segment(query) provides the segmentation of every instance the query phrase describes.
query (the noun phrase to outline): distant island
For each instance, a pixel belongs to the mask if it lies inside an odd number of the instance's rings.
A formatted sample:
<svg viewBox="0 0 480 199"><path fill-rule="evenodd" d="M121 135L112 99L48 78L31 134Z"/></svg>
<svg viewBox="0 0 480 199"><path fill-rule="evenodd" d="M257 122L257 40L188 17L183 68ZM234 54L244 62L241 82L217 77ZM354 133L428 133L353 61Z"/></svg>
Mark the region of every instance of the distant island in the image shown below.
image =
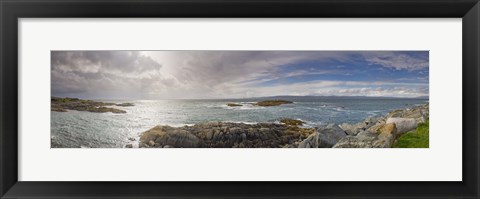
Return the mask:
<svg viewBox="0 0 480 199"><path fill-rule="evenodd" d="M258 102L254 103L250 103L253 105L258 106L278 106L284 104L290 104L294 103L292 101L282 100L266 100ZM228 103L227 106L232 107L244 106L242 104L234 103Z"/></svg>
<svg viewBox="0 0 480 199"><path fill-rule="evenodd" d="M91 100L87 100L76 98L68 98L70 97L63 98L55 97L51 97L51 111L62 112L67 112L67 110L85 111L99 113L111 112L112 113L126 113L126 111L117 108L107 107L108 106L118 106L122 107L133 106L135 105L131 103L119 103L121 104L112 103L100 102Z"/></svg>
<svg viewBox="0 0 480 199"><path fill-rule="evenodd" d="M266 101L261 101L256 103L255 105L260 106L276 106L284 104L289 104L293 103L292 101L282 100L264 100Z"/></svg>

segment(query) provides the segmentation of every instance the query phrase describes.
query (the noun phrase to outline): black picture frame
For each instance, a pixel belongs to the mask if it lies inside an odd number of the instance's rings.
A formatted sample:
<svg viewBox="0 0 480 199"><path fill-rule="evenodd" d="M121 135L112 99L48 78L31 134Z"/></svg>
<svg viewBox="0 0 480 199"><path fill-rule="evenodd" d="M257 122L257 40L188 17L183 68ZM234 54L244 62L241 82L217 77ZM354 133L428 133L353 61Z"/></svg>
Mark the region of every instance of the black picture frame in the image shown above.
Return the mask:
<svg viewBox="0 0 480 199"><path fill-rule="evenodd" d="M479 90L480 6L477 0L242 0L120 0L114 1L102 0L98 1L90 0L0 0L1 33L0 60L0 97L0 192L1 198L479 198L479 134L478 123L479 119L478 98ZM18 18L96 18L128 18L181 17L194 18L201 17L228 18L232 17L261 18L315 18L319 17L338 18L462 18L463 72L462 76L463 142L463 181L459 182L285 182L38 182L18 181L18 74Z"/></svg>

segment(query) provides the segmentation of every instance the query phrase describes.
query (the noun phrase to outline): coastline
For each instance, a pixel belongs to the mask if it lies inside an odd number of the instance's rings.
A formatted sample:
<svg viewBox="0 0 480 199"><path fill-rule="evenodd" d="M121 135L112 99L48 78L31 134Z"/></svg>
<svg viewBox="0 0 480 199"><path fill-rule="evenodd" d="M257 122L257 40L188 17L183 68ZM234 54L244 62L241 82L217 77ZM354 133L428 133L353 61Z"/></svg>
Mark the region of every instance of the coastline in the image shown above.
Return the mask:
<svg viewBox="0 0 480 199"><path fill-rule="evenodd" d="M416 129L418 125L428 120L429 110L429 103L411 108L390 111L387 115L380 117L367 117L364 121L354 124L345 123L339 124L330 124L318 127L310 128L292 124L293 125L274 123L260 123L252 124L228 122L208 122L195 124L190 126L186 125L181 127L173 127L166 125L158 125L142 133L138 142L139 148L391 148L397 139L406 133Z"/></svg>

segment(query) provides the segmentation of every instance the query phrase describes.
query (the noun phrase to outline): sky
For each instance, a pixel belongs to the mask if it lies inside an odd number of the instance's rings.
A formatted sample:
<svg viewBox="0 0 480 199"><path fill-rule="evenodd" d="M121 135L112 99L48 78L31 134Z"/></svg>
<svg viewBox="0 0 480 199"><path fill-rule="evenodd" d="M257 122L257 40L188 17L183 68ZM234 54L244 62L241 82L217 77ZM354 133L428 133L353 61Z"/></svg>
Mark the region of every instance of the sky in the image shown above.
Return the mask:
<svg viewBox="0 0 480 199"><path fill-rule="evenodd" d="M299 96L352 96L397 97L411 98L429 96L429 51L424 51L51 51L51 95L58 97L76 97L86 99L217 99L261 97L286 95Z"/></svg>

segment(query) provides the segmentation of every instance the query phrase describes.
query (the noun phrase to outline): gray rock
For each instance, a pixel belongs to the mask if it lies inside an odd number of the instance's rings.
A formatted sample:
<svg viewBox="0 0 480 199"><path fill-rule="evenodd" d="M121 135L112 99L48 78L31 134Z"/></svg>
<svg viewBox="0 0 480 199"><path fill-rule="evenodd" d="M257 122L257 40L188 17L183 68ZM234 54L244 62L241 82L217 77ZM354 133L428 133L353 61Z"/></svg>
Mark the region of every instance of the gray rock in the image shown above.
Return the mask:
<svg viewBox="0 0 480 199"><path fill-rule="evenodd" d="M410 131L416 129L416 128L418 124L415 118L388 118L386 122L387 124L392 123L394 123L396 127L397 131L396 131L398 135L400 135Z"/></svg>
<svg viewBox="0 0 480 199"><path fill-rule="evenodd" d="M369 128L375 125L381 118L379 117L368 117L363 121L355 124L343 123L340 125L338 126L343 130L349 135L356 135L360 132L364 131Z"/></svg>
<svg viewBox="0 0 480 199"><path fill-rule="evenodd" d="M334 146L338 141L347 136L347 135L342 129L335 125L329 125L327 126L322 128L318 128L317 130L319 134L318 137L318 147L321 148L330 148Z"/></svg>
<svg viewBox="0 0 480 199"><path fill-rule="evenodd" d="M392 124L387 124L378 129L379 133L375 133L368 131L363 131L357 134L357 136L348 136L342 139L332 147L335 148L387 148L391 147L395 139L396 135L396 129L395 124L391 123Z"/></svg>
<svg viewBox="0 0 480 199"><path fill-rule="evenodd" d="M319 134L320 133L316 132L310 135L304 140L298 144L298 148L319 148Z"/></svg>
<svg viewBox="0 0 480 199"><path fill-rule="evenodd" d="M133 148L133 145L132 144L128 144L124 147L127 148Z"/></svg>
<svg viewBox="0 0 480 199"><path fill-rule="evenodd" d="M349 135L355 135L359 132L364 128L364 125L362 123L352 124L347 123L343 123L338 126L343 130Z"/></svg>
<svg viewBox="0 0 480 199"><path fill-rule="evenodd" d="M373 148L373 142L375 141L376 137L364 136L347 136L343 138L332 147L335 148Z"/></svg>

